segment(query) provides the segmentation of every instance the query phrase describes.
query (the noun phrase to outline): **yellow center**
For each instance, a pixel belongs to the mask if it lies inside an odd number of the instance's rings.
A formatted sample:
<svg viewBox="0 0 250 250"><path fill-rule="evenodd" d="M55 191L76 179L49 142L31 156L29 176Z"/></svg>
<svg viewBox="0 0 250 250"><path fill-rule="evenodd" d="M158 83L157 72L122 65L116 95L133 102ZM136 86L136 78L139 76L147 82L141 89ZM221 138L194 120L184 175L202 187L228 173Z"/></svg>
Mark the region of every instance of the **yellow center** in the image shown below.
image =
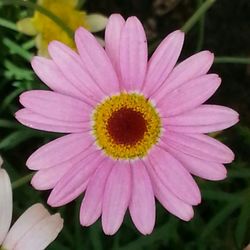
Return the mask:
<svg viewBox="0 0 250 250"><path fill-rule="evenodd" d="M97 145L104 150L105 154L115 159L131 159L144 157L152 146L156 144L161 132L161 122L159 114L153 105L142 95L134 93L121 93L121 94L110 97L98 105L95 109L92 116L93 122L93 132Z"/></svg>

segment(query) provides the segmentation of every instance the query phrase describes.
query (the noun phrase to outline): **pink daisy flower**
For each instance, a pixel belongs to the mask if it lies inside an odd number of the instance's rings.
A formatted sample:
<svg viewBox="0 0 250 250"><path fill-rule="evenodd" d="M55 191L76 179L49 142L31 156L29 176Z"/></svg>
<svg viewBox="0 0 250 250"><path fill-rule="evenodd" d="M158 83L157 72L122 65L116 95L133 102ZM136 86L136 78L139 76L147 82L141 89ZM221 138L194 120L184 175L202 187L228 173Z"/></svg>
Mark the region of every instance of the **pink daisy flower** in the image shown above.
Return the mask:
<svg viewBox="0 0 250 250"><path fill-rule="evenodd" d="M119 14L114 14L109 19L105 34L105 51L98 43L91 33L81 27L76 31L75 38L78 54L60 42L54 41L48 47L51 59L36 57L32 60L32 67L39 77L52 91L37 90L24 92L20 97L20 101L24 108L16 113L16 118L24 125L41 130L68 133L68 134L45 145L32 154L26 163L29 168L38 171L32 179L32 185L39 190L53 189L47 203L54 207L61 206L70 202L85 192L80 211L80 221L83 226L90 226L101 216L103 229L106 234L113 234L119 229L128 208L135 226L142 234L151 234L155 223L155 197L171 213L183 220L188 221L193 217L193 205L199 204L201 200L200 190L191 175L195 175L210 180L220 180L226 178L226 170L222 163L230 163L234 158L233 152L220 142L204 134L228 128L238 122L238 114L231 109L223 106L202 104L211 97L220 85L221 79L215 74L206 74L213 63L214 55L208 51L203 51L194 55L177 65L176 64L183 45L184 33L176 30L165 38L148 61L148 54L146 36L142 25L136 17L130 17L125 21Z"/></svg>

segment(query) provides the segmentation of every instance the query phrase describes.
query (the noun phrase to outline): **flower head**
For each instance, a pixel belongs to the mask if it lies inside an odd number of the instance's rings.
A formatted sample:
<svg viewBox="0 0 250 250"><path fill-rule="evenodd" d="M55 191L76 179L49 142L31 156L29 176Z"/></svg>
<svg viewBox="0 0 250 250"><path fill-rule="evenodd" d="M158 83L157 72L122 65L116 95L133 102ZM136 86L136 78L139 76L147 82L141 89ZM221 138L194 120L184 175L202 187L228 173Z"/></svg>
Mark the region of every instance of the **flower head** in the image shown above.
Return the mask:
<svg viewBox="0 0 250 250"><path fill-rule="evenodd" d="M221 80L216 74L207 74L214 58L212 53L205 51L196 54L175 66L182 48L185 35L180 31L176 31L165 37L148 62L147 45L144 29L137 17L130 17L125 21L120 15L114 14L109 19L105 34L105 50L98 44L93 35L83 28L77 30L75 36L78 54L60 42L54 41L48 46L51 59L35 57L32 62L33 69L40 78L53 91L44 91L36 90L23 93L20 97L20 102L25 108L16 113L16 118L25 125L37 129L60 132L68 134L45 145L32 154L26 163L29 168L38 171L32 179L32 185L37 189L42 190L53 189L47 202L52 206L60 206L70 202L85 191L80 213L80 221L82 225L89 226L101 216L105 234L113 234L119 229L127 208L135 225L142 234L152 233L155 221L155 196L169 212L182 219L188 221L193 217L193 205L199 204L201 200L200 191L191 174L210 180L218 180L226 178L226 170L222 163L230 163L235 157L230 149L218 141L203 134L224 129L238 122L238 114L230 108L216 105L203 104L219 87Z"/></svg>
<svg viewBox="0 0 250 250"><path fill-rule="evenodd" d="M57 236L61 230L63 226L63 221L59 214L51 215L49 213L42 204L37 203L26 210L9 230L10 226L12 217L12 192L11 185L9 177L7 173L4 169L0 169L0 237L0 249L7 250L35 250L33 249L40 250L45 249Z"/></svg>
<svg viewBox="0 0 250 250"><path fill-rule="evenodd" d="M64 30L55 23L48 17L38 11L35 11L34 16L20 20L17 24L18 29L22 32L28 35L36 36L36 45L38 49L38 54L40 55L47 56L48 54L47 48L49 43L54 40L60 41L74 49L75 47L75 43ZM62 19L68 27L74 30L81 26L91 31L92 32L96 32L104 29L106 25L107 18L102 15L98 14L87 14L86 12L77 10L76 6L78 2L77 0L38 0L38 4L50 11L57 16Z"/></svg>

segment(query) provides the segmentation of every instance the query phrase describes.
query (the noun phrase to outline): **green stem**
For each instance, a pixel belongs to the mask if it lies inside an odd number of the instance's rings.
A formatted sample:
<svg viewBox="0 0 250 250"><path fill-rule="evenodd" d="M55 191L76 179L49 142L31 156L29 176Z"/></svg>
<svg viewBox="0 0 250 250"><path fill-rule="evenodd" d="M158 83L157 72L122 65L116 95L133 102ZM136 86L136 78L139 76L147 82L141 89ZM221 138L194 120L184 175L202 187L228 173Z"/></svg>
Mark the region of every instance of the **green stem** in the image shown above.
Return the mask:
<svg viewBox="0 0 250 250"><path fill-rule="evenodd" d="M250 64L250 58L233 57L228 57L227 56L223 57L216 57L214 62L217 63L228 63L243 64Z"/></svg>
<svg viewBox="0 0 250 250"><path fill-rule="evenodd" d="M214 4L216 0L206 0L197 10L188 20L181 29L183 32L187 33L199 20L210 7Z"/></svg>
<svg viewBox="0 0 250 250"><path fill-rule="evenodd" d="M13 182L12 183L12 189L18 188L19 187L25 184L30 181L33 176L33 173L29 174L25 176L24 176L17 180Z"/></svg>
<svg viewBox="0 0 250 250"><path fill-rule="evenodd" d="M67 33L69 37L73 38L74 31L67 26L62 19L52 13L52 12L41 6L31 2L22 0L2 0L2 4L5 5L10 5L15 4L20 6L24 6L33 10L37 10L38 11L49 18L55 23L59 26Z"/></svg>
<svg viewBox="0 0 250 250"><path fill-rule="evenodd" d="M196 51L200 51L202 48L204 40L204 33L205 19L205 15L206 14L202 15L199 21L198 26L198 40L197 42ZM202 5L203 1L204 0L198 0L198 7Z"/></svg>

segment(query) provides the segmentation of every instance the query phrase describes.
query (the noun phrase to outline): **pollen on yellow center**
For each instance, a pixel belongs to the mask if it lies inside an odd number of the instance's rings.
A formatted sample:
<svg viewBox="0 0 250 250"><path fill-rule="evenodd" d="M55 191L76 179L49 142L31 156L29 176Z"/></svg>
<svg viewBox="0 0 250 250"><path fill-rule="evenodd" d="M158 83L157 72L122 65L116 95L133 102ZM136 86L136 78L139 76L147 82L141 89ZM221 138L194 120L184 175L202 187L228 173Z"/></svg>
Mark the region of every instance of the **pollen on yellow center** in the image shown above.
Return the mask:
<svg viewBox="0 0 250 250"><path fill-rule="evenodd" d="M156 144L159 138L161 130L161 120L157 111L150 101L149 101L142 95L135 93L120 93L122 94L112 96L100 103L93 112L92 117L93 123L92 127L94 136L96 140L97 145L104 151L106 155L115 159L131 159L144 157L152 146Z"/></svg>

